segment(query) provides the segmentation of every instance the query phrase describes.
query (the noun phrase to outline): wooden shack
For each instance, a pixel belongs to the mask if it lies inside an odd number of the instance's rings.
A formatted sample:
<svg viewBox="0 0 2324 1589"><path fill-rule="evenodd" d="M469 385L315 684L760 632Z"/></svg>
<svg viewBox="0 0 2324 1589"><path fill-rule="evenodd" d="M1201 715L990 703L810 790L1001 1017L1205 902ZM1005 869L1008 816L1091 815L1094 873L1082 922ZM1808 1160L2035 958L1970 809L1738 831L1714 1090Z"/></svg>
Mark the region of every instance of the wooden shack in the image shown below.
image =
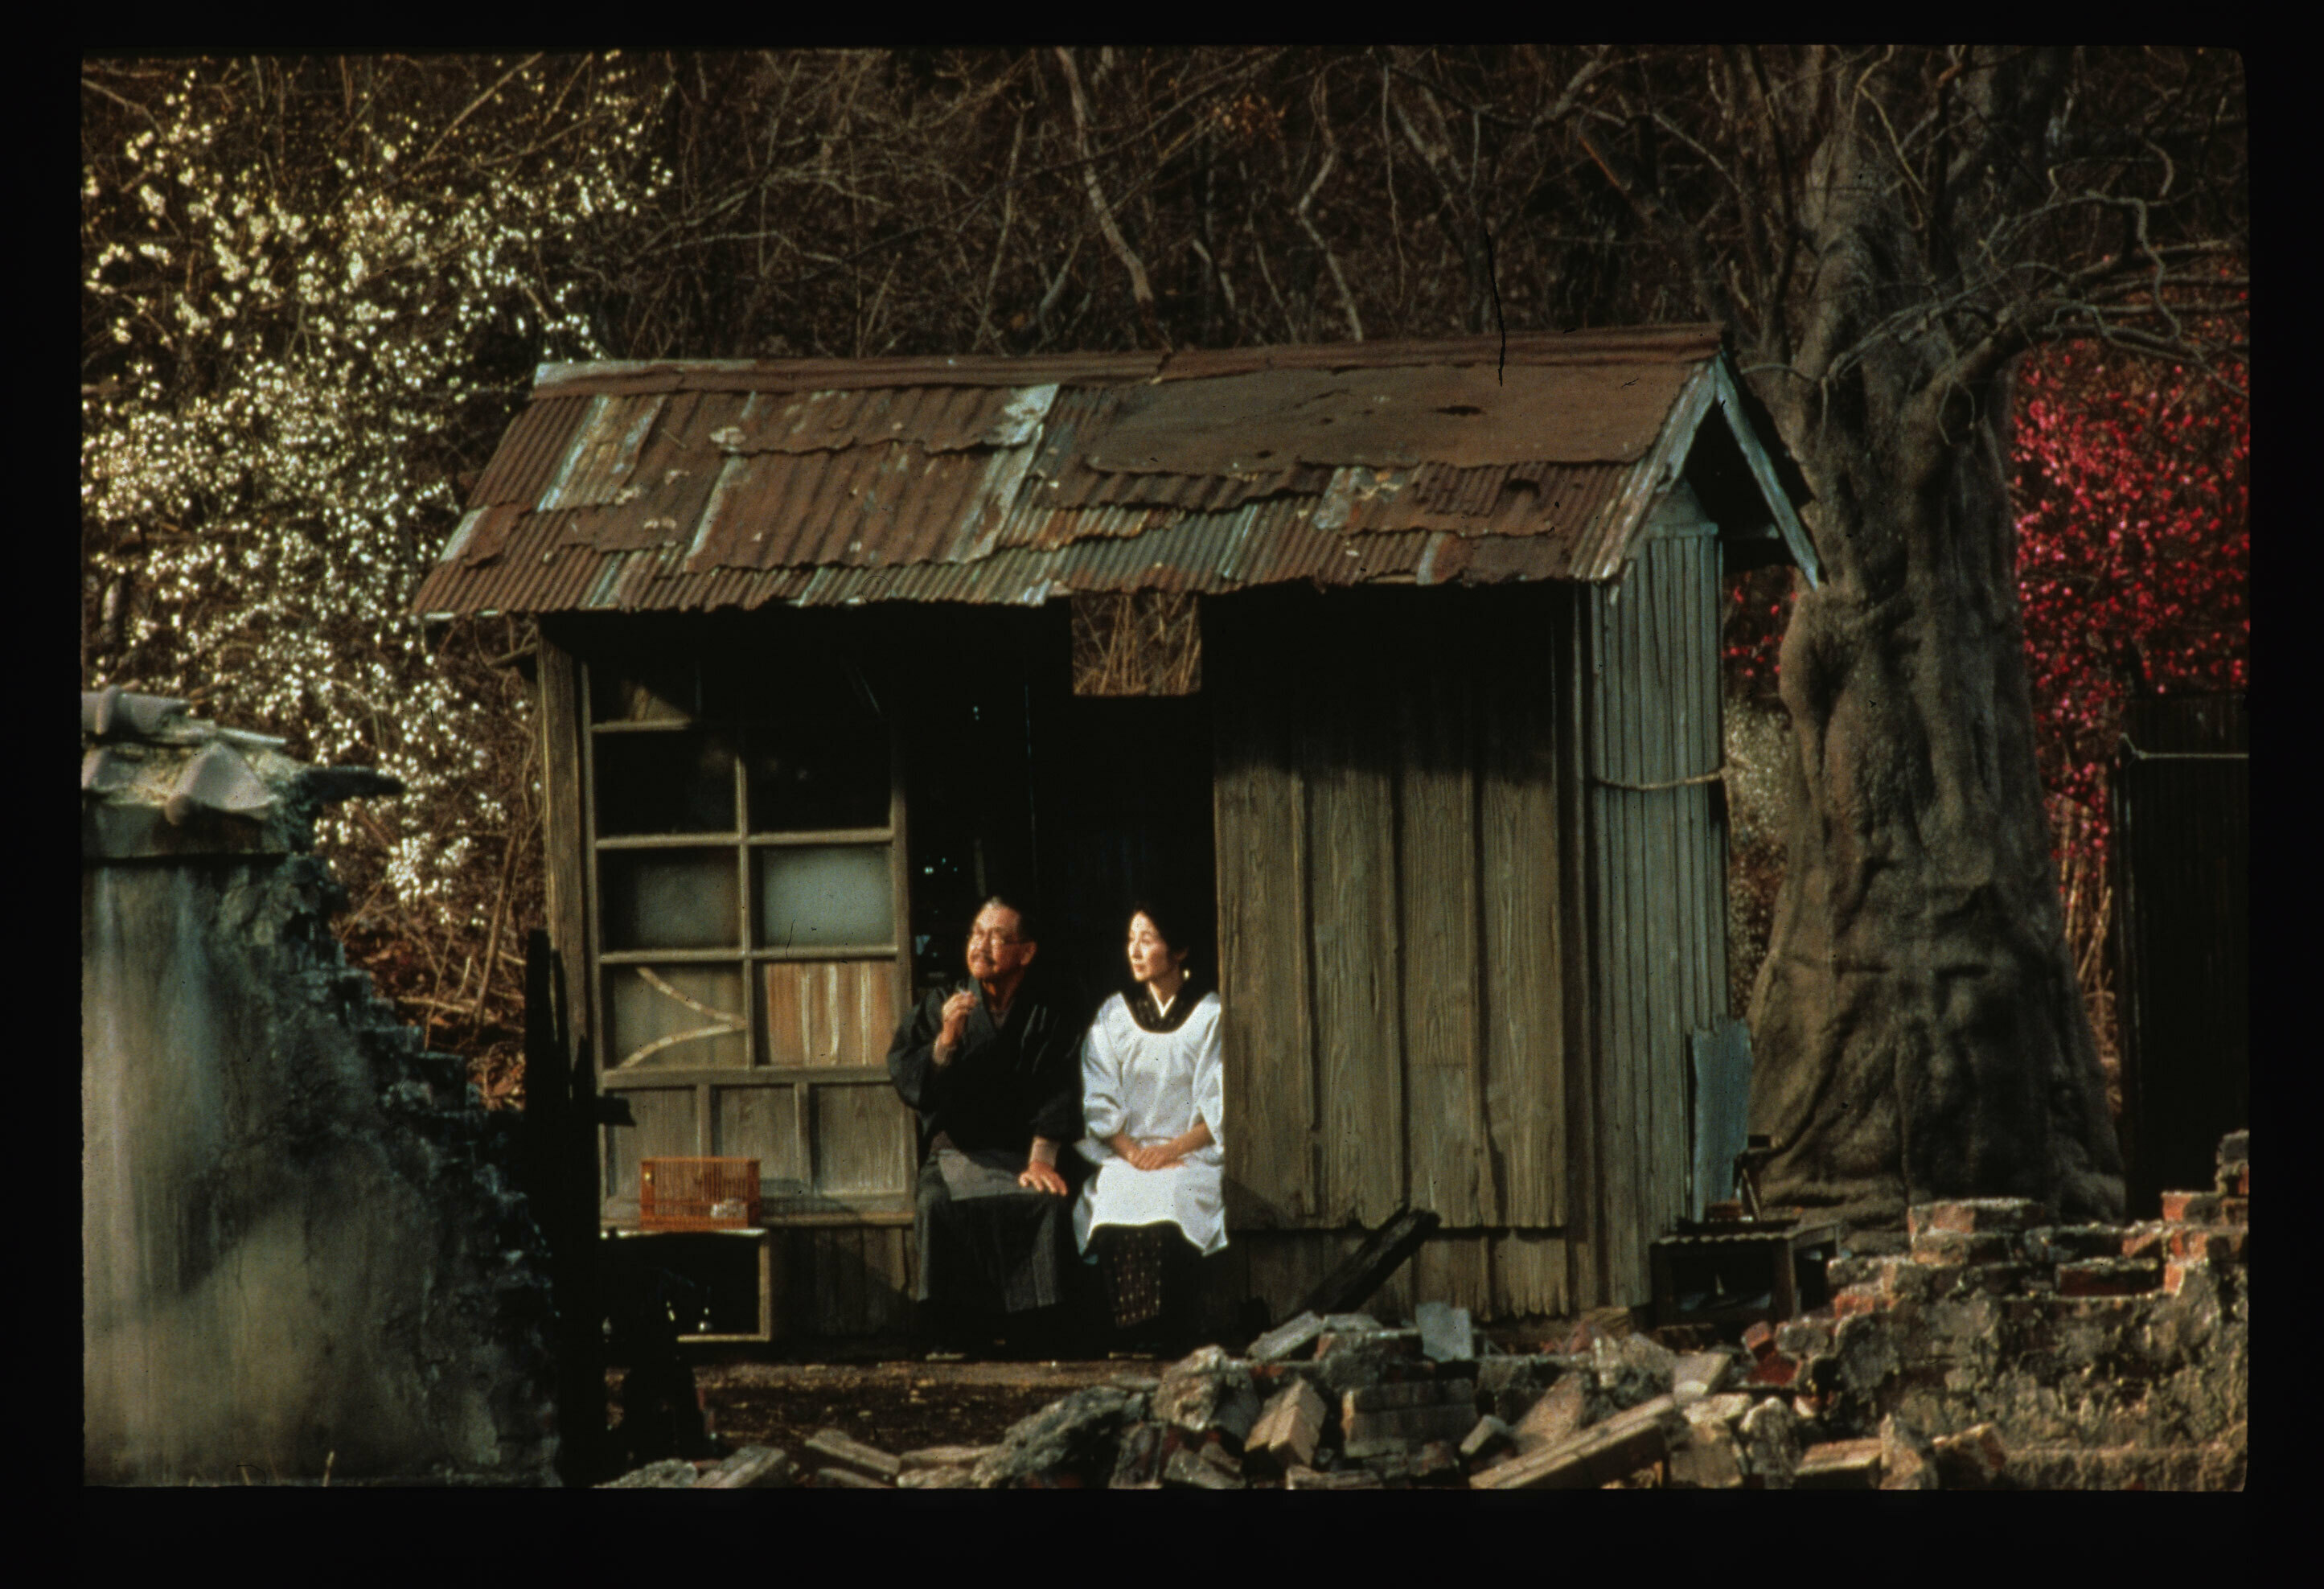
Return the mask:
<svg viewBox="0 0 2324 1589"><path fill-rule="evenodd" d="M1231 1244L1214 1289L1224 1307L1259 1296L1277 1315L1400 1205L1434 1209L1443 1226L1381 1304L1434 1298L1501 1318L1646 1299L1648 1242L1714 1189L1692 1187L1687 1035L1728 1017L1720 670L1722 574L1779 560L1817 574L1798 476L1707 326L1448 340L1156 354L544 366L415 605L422 614L537 614L551 938L566 972L567 1056L634 1122L603 1128L603 1222L634 1224L641 1157L715 1153L758 1158L787 1333L844 1335L899 1323L909 1291L912 1129L882 1065L890 1028L917 990L957 975L966 919L992 889L1031 890L1052 907L1042 954L1096 993L1113 975L1126 902L1157 883L1215 908L1215 970L1227 1012Z"/></svg>

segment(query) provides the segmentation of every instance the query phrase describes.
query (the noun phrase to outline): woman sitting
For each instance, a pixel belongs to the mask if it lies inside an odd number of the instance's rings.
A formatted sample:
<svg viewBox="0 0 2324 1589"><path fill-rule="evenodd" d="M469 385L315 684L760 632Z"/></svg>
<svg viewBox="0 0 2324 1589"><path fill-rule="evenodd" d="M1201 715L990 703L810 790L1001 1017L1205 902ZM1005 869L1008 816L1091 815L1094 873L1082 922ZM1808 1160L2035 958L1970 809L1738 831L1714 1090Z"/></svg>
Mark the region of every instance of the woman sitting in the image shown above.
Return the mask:
<svg viewBox="0 0 2324 1589"><path fill-rule="evenodd" d="M1126 951L1134 987L1102 1004L1084 1044L1082 1070L1086 1137L1078 1150L1098 1168L1082 1190L1074 1210L1074 1238L1088 1261L1109 1258L1117 1326L1137 1325L1167 1310L1171 1335L1185 1333L1194 1258L1224 1249L1222 1136L1224 1094L1220 1002L1216 994L1194 985L1185 970L1194 940L1189 926L1154 904L1140 903L1130 919Z"/></svg>

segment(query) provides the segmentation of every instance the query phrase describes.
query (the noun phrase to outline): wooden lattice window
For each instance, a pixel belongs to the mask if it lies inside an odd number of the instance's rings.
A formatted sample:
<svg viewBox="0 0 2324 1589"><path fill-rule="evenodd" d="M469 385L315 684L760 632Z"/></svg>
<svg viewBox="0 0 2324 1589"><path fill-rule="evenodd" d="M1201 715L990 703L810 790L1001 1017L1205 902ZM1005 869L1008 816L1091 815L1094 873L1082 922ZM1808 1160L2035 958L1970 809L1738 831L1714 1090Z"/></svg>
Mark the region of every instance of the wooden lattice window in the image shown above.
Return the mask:
<svg viewBox="0 0 2324 1589"><path fill-rule="evenodd" d="M639 1159L652 1156L719 1155L760 1159L768 1218L898 1217L908 1209L912 1120L889 1087L883 1057L908 988L905 832L899 745L869 687L844 659L796 648L714 658L674 647L660 653L590 661L586 744L593 973L603 1087L626 1101L633 1123L605 1132L605 1215L618 1224L634 1216Z"/></svg>

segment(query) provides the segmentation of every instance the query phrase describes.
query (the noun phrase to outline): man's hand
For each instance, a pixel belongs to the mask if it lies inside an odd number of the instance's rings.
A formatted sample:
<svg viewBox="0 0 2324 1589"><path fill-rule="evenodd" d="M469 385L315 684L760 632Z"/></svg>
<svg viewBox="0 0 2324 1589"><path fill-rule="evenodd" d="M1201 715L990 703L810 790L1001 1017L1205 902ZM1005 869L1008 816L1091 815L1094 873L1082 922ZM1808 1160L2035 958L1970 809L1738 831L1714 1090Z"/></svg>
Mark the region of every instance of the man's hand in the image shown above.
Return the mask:
<svg viewBox="0 0 2324 1589"><path fill-rule="evenodd" d="M1063 1196L1069 1190L1063 1178L1053 1166L1034 1159L1018 1178L1018 1184L1021 1187Z"/></svg>
<svg viewBox="0 0 2324 1589"><path fill-rule="evenodd" d="M964 989L950 997L942 1007L942 1026L931 1055L938 1067L947 1065L954 1056L964 1034L966 1024L975 1007L976 996L973 991Z"/></svg>

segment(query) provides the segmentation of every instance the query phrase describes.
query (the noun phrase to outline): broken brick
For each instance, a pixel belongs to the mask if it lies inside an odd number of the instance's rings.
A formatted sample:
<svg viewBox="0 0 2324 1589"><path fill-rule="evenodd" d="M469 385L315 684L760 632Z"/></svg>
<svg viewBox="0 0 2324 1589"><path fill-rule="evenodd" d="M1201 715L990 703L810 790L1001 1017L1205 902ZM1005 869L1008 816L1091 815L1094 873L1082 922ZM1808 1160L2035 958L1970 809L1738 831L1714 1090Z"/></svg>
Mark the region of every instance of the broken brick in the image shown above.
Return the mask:
<svg viewBox="0 0 2324 1589"><path fill-rule="evenodd" d="M1932 1443L1941 1487L1949 1489L1988 1489L2001 1477L2008 1456L1997 1427L1987 1421L1954 1435L1940 1437Z"/></svg>
<svg viewBox="0 0 2324 1589"><path fill-rule="evenodd" d="M1877 1489L1881 1483L1882 1441L1877 1437L1824 1442L1810 1446L1801 1458L1792 1478L1794 1489Z"/></svg>
<svg viewBox="0 0 2324 1589"><path fill-rule="evenodd" d="M803 1444L806 1451L820 1460L824 1470L845 1470L872 1480L884 1487L893 1483L901 1469L899 1458L854 1439L841 1429L827 1427L818 1430Z"/></svg>
<svg viewBox="0 0 2324 1589"><path fill-rule="evenodd" d="M1343 1420L1360 1413L1452 1404L1474 1405L1476 1382L1471 1377L1442 1380L1413 1380L1357 1387L1345 1390L1341 1399Z"/></svg>
<svg viewBox="0 0 2324 1589"><path fill-rule="evenodd" d="M2013 1256L2013 1232L2005 1230L1967 1230L1940 1226L1920 1232L1912 1236L1910 1256L1914 1262L1931 1264L1984 1263L2005 1261Z"/></svg>
<svg viewBox="0 0 2324 1589"><path fill-rule="evenodd" d="M1834 1291L1878 1280L1889 1261L1883 1254L1852 1253L1831 1260L1825 1267L1826 1284ZM1748 1331L1744 1344L1749 1344Z"/></svg>
<svg viewBox="0 0 2324 1589"><path fill-rule="evenodd" d="M2101 1297L2129 1296L2156 1289L2162 1285L2161 1266L2152 1261L2126 1259L2091 1259L2058 1266L2058 1294L2067 1297Z"/></svg>
<svg viewBox="0 0 2324 1589"><path fill-rule="evenodd" d="M1763 1360L1775 1350L1775 1333L1772 1325L1766 1321L1757 1321L1747 1327L1742 1335L1742 1344L1754 1358Z"/></svg>
<svg viewBox="0 0 2324 1589"><path fill-rule="evenodd" d="M1162 1471L1162 1481L1166 1486L1217 1490L1238 1490L1247 1487L1240 1477L1227 1472L1205 1458L1202 1451L1182 1447L1170 1454Z"/></svg>
<svg viewBox="0 0 2324 1589"><path fill-rule="evenodd" d="M1970 1198L1913 1206L1907 1213L1907 1233L1915 1240L1925 1231L1947 1231L1970 1233L2025 1230L2040 1223L2043 1210L2038 1203L2024 1198Z"/></svg>
<svg viewBox="0 0 2324 1589"><path fill-rule="evenodd" d="M1893 1414L1882 1419L1878 1437L1880 1451L1880 1488L1886 1490L1930 1490L1939 1488L1939 1472L1932 1442L1908 1421Z"/></svg>
<svg viewBox="0 0 2324 1589"><path fill-rule="evenodd" d="M1683 1434L1686 1425L1671 1397L1662 1396L1621 1412L1560 1443L1511 1459L1471 1476L1471 1487L1485 1489L1555 1489L1596 1488L1626 1476L1665 1456L1674 1435Z"/></svg>
<svg viewBox="0 0 2324 1589"><path fill-rule="evenodd" d="M1567 1439L1582 1427L1586 1410L1586 1389L1578 1372L1562 1378L1539 1399L1512 1427L1512 1438L1521 1452L1527 1452Z"/></svg>
<svg viewBox="0 0 2324 1589"><path fill-rule="evenodd" d="M1360 1458L1434 1440L1457 1441L1472 1427L1477 1417L1472 1401L1354 1413L1344 1419L1342 1450L1350 1458Z"/></svg>
<svg viewBox="0 0 2324 1589"><path fill-rule="evenodd" d="M700 1475L695 1487L712 1489L788 1488L795 1483L795 1469L790 1456L781 1449L761 1446L746 1446Z"/></svg>
<svg viewBox="0 0 2324 1589"><path fill-rule="evenodd" d="M2248 1197L2224 1196L2215 1192L2170 1191L2162 1194L2163 1219L2169 1224L2247 1225L2248 1222Z"/></svg>
<svg viewBox="0 0 2324 1589"><path fill-rule="evenodd" d="M1464 1478L1463 1464L1453 1443L1450 1440L1439 1439L1425 1443L1410 1459L1409 1474L1414 1483L1422 1485L1461 1484Z"/></svg>
<svg viewBox="0 0 2324 1589"><path fill-rule="evenodd" d="M1747 1383L1777 1386L1789 1386L1796 1377L1799 1366L1797 1360L1784 1353L1772 1353L1757 1364L1748 1377Z"/></svg>
<svg viewBox="0 0 2324 1589"><path fill-rule="evenodd" d="M2170 1231L2165 1250L2170 1259L2181 1262L2200 1261L2247 1263L2248 1226L2235 1226L2221 1228L2184 1227Z"/></svg>
<svg viewBox="0 0 2324 1589"><path fill-rule="evenodd" d="M1842 1291L1831 1299L1831 1309L1840 1318L1878 1311L1886 1300L1879 1289L1870 1287L1854 1287Z"/></svg>
<svg viewBox="0 0 2324 1589"><path fill-rule="evenodd" d="M1479 1462L1515 1445L1512 1427L1497 1417L1488 1415L1481 1418L1458 1446L1458 1454L1465 1461Z"/></svg>
<svg viewBox="0 0 2324 1589"><path fill-rule="evenodd" d="M1731 1359L1724 1350L1688 1353L1681 1356L1673 1369L1672 1393L1682 1407L1714 1393L1728 1379L1734 1365Z"/></svg>
<svg viewBox="0 0 2324 1589"><path fill-rule="evenodd" d="M1324 1320L1318 1315L1311 1311L1303 1313L1251 1342L1248 1353L1249 1360L1255 1363L1269 1363L1286 1359L1315 1342L1324 1330Z"/></svg>
<svg viewBox="0 0 2324 1589"><path fill-rule="evenodd" d="M1245 1459L1260 1472L1284 1473L1292 1467L1311 1465L1328 1416L1328 1408L1317 1392L1303 1380L1295 1381L1277 1392L1268 1402L1245 1441Z"/></svg>
<svg viewBox="0 0 2324 1589"><path fill-rule="evenodd" d="M1739 1489L1745 1484L1741 1450L1736 1439L1726 1428L1716 1424L1691 1423L1687 1439L1672 1449L1668 1458L1669 1479L1673 1487L1702 1489Z"/></svg>

